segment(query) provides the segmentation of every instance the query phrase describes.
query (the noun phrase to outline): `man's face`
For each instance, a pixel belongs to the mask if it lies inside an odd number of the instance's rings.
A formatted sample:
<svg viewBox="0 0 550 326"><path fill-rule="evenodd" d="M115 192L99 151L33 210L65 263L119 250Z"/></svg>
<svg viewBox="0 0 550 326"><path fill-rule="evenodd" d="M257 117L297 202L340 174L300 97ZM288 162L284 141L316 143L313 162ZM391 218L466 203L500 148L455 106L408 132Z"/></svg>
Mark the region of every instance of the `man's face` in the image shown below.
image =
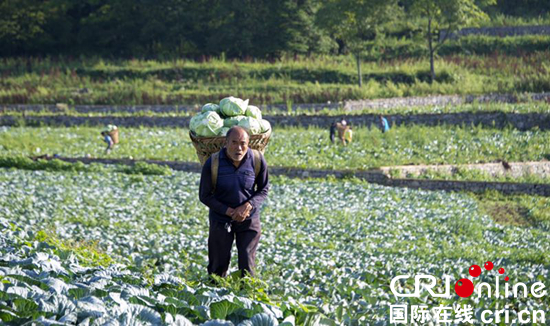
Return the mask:
<svg viewBox="0 0 550 326"><path fill-rule="evenodd" d="M226 145L227 153L230 159L235 162L240 162L244 157L248 150L249 138L245 131L239 130L235 130L226 141Z"/></svg>

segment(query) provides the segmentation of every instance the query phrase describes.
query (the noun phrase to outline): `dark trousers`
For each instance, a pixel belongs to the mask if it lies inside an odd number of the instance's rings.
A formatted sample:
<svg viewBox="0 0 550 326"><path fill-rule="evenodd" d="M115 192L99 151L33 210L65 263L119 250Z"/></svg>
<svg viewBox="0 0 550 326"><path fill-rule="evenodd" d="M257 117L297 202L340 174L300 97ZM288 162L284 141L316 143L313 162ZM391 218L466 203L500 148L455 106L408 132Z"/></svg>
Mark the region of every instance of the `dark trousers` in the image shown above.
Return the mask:
<svg viewBox="0 0 550 326"><path fill-rule="evenodd" d="M225 223L212 220L210 222L208 244L208 254L209 258L208 271L209 274L215 274L222 277L226 276L229 267L233 242L235 238L238 254L238 267L244 277L245 271L254 277L255 261L256 251L261 234L261 227L259 218L247 220L240 223L236 222L231 222L231 233L225 227Z"/></svg>

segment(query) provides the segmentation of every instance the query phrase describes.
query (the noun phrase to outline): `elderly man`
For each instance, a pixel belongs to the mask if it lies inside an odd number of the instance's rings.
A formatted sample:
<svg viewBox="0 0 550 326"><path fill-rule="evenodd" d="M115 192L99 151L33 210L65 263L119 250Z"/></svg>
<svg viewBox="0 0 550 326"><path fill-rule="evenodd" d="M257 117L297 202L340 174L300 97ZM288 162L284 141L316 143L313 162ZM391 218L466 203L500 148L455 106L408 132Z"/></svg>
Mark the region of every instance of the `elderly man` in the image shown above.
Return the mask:
<svg viewBox="0 0 550 326"><path fill-rule="evenodd" d="M260 152L248 148L249 136L246 130L237 126L231 128L226 135L225 147L218 152L213 154L205 163L202 169L199 193L199 197L202 203L209 207L209 223L208 253L209 261L207 273L225 277L230 263L231 251L234 239L236 239L238 254L238 264L243 276L247 273L254 276L255 260L256 251L261 233L260 218L260 207L267 196L269 187L268 172L267 164Z"/></svg>

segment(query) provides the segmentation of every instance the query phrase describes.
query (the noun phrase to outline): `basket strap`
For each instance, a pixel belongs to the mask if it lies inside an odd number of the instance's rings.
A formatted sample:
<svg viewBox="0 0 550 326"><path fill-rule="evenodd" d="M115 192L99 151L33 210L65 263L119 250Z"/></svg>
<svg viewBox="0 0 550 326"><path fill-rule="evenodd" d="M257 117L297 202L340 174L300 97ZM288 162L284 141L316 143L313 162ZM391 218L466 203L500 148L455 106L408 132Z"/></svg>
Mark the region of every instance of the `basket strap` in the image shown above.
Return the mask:
<svg viewBox="0 0 550 326"><path fill-rule="evenodd" d="M253 153L253 163L255 175L256 179L257 178L260 172L261 164L261 155L259 151L254 149L252 149Z"/></svg>
<svg viewBox="0 0 550 326"><path fill-rule="evenodd" d="M214 192L216 188L218 174L219 164L219 152L216 152L212 154L211 161L211 172L212 188L212 192Z"/></svg>

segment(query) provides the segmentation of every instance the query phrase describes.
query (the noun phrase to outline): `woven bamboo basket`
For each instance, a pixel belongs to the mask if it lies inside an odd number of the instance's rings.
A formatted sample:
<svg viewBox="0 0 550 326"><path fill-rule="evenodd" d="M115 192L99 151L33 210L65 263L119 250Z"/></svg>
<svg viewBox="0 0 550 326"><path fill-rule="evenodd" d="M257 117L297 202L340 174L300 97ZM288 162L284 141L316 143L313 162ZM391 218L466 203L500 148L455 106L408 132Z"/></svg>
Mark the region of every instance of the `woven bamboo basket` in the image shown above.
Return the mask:
<svg viewBox="0 0 550 326"><path fill-rule="evenodd" d="M116 130L113 130L108 133L109 135L112 139L114 144L118 144L119 142L119 134L118 129L114 129Z"/></svg>
<svg viewBox="0 0 550 326"><path fill-rule="evenodd" d="M224 144L225 140L225 136L207 137L200 137L194 134L191 130L189 134L196 151L199 159L202 166L212 154L216 152L220 151ZM271 135L271 129L264 133L250 136L249 143L250 148L258 150L263 154L268 143Z"/></svg>

